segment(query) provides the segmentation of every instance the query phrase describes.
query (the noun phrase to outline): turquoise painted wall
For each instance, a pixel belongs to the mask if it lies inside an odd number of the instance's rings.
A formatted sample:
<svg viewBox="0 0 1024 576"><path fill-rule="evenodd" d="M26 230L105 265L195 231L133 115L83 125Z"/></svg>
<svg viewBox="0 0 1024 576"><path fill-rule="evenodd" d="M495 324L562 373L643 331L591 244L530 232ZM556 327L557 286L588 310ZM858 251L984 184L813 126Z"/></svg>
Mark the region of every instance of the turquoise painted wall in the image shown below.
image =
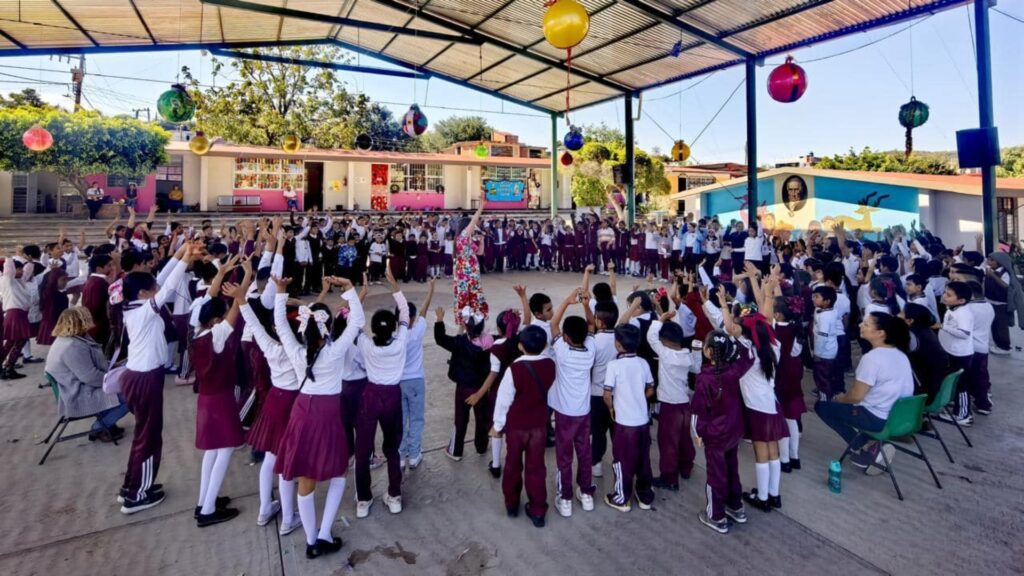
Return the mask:
<svg viewBox="0 0 1024 576"><path fill-rule="evenodd" d="M918 213L918 188L913 187L879 184L832 178L814 177L814 197L823 200L830 200L855 204L860 199L873 192L878 193L871 199L874 200L881 196L888 195L888 198L883 199L879 207L884 209Z"/></svg>

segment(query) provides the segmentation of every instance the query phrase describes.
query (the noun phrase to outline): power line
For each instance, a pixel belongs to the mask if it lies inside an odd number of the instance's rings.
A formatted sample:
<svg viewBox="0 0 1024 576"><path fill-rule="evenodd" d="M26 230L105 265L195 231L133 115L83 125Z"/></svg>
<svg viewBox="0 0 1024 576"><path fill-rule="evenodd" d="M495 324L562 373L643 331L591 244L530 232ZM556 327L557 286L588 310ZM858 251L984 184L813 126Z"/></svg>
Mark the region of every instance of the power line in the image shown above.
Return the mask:
<svg viewBox="0 0 1024 576"><path fill-rule="evenodd" d="M1024 24L1024 19L1003 11L995 7L990 8L995 12L999 13L1019 23Z"/></svg>

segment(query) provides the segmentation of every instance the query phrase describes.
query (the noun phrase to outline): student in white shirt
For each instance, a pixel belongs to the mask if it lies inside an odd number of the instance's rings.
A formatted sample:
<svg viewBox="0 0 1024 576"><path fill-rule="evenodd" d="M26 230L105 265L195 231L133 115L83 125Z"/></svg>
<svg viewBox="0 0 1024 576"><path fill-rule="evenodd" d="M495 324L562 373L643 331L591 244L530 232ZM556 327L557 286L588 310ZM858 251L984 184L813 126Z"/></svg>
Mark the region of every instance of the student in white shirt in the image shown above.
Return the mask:
<svg viewBox="0 0 1024 576"><path fill-rule="evenodd" d="M414 304L409 304L410 317L414 319L409 329L404 368L399 385L401 390L402 401L403 434L398 454L414 470L423 459L421 444L424 425L425 395L425 374L423 362L423 342L427 327L426 315L431 305L434 291L434 278L428 281L428 291L418 315Z"/></svg>
<svg viewBox="0 0 1024 576"><path fill-rule="evenodd" d="M577 462L577 485L576 496L585 511L593 511L593 495L596 489L592 479L592 452L590 434L590 378L596 355L596 346L593 337L588 334L588 327L592 322L578 316L569 316L559 328L567 308L574 303L582 302L587 318L591 317L588 300L580 288L572 291L560 305L551 322L552 347L556 364L556 380L548 394L548 404L554 410L556 461L558 472L556 478L556 508L562 517L572 516L572 467L574 455Z"/></svg>
<svg viewBox="0 0 1024 576"><path fill-rule="evenodd" d="M821 399L827 399L842 392L842 385L836 381L836 371L834 366L838 352L838 336L844 332L841 318L835 309L836 291L828 286L817 286L812 293L812 302L815 307L813 325L813 345L812 349L814 366L813 375L817 392Z"/></svg>
<svg viewBox="0 0 1024 576"><path fill-rule="evenodd" d="M659 475L653 482L654 487L677 491L679 487L679 478L690 479L696 452L690 434L690 391L688 385L688 376L694 364L691 351L683 345L687 339L681 326L671 321L677 312L669 312L662 315L660 319L652 322L647 335L648 343L658 358L659 384L657 390L657 399L660 405L658 425Z"/></svg>
<svg viewBox="0 0 1024 576"><path fill-rule="evenodd" d="M765 243L764 233L760 231L756 223L751 223L748 229L748 236L744 239L743 250L745 260L754 263L763 274L767 274L767 262L764 258L763 250Z"/></svg>
<svg viewBox="0 0 1024 576"><path fill-rule="evenodd" d="M604 401L614 416L613 450L616 481L612 492L606 494L604 500L607 505L622 512L629 512L634 491L641 510L651 510L655 495L652 486L653 477L650 459L650 419L647 399L654 395L654 379L647 362L636 355L641 339L641 329L630 324L622 324L615 328L615 342L618 358L608 363L604 386Z"/></svg>
<svg viewBox="0 0 1024 576"><path fill-rule="evenodd" d="M593 336L595 345L595 357L591 375L591 386L590 411L592 450L592 471L594 477L603 477L603 458L607 450L607 440L612 432L613 420L604 399L604 383L608 363L616 358L618 354L615 344L614 327L619 315L617 305L612 302L597 303L594 314L595 332Z"/></svg>
<svg viewBox="0 0 1024 576"><path fill-rule="evenodd" d="M954 398L955 408L953 413L962 426L971 424L969 392L971 385L972 363L974 352L973 338L974 320L972 312L967 304L972 298L971 288L965 282L948 282L945 287L942 302L947 308L938 336L941 345L949 357L950 371L963 370L962 376L958 380L956 394Z"/></svg>

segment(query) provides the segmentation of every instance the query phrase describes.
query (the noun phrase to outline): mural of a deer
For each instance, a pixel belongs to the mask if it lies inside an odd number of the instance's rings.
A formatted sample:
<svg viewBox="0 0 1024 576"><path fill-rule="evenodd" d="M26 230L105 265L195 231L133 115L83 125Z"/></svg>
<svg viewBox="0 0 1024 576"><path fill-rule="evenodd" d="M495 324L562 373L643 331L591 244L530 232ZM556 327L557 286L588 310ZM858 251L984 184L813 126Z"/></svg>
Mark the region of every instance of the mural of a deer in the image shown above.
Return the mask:
<svg viewBox="0 0 1024 576"><path fill-rule="evenodd" d="M875 198L878 192L873 192L857 201L859 206L853 213L860 214L859 218L847 215L823 218L823 224L827 230L839 224L848 230L860 229L865 232L870 231L879 232L881 228L873 226L871 214L878 211L881 201L889 197L889 195L882 195Z"/></svg>

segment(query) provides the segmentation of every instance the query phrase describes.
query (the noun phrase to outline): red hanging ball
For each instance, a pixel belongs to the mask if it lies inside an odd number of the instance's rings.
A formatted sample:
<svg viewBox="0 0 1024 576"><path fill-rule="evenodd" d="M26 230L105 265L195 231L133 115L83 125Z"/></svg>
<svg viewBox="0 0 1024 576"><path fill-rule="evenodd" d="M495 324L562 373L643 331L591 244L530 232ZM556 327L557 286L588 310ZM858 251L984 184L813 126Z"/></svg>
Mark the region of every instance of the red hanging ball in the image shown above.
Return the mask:
<svg viewBox="0 0 1024 576"><path fill-rule="evenodd" d="M807 77L803 68L793 63L792 56L786 58L786 63L775 68L770 74L768 80L768 93L774 100L785 103L795 102L803 95L807 88Z"/></svg>
<svg viewBox="0 0 1024 576"><path fill-rule="evenodd" d="M22 139L24 145L30 150L36 152L43 152L50 148L54 142L52 135L44 128L37 124L24 133Z"/></svg>
<svg viewBox="0 0 1024 576"><path fill-rule="evenodd" d="M568 166L572 165L574 160L572 155L568 152L566 152L561 156L560 161L563 166Z"/></svg>

